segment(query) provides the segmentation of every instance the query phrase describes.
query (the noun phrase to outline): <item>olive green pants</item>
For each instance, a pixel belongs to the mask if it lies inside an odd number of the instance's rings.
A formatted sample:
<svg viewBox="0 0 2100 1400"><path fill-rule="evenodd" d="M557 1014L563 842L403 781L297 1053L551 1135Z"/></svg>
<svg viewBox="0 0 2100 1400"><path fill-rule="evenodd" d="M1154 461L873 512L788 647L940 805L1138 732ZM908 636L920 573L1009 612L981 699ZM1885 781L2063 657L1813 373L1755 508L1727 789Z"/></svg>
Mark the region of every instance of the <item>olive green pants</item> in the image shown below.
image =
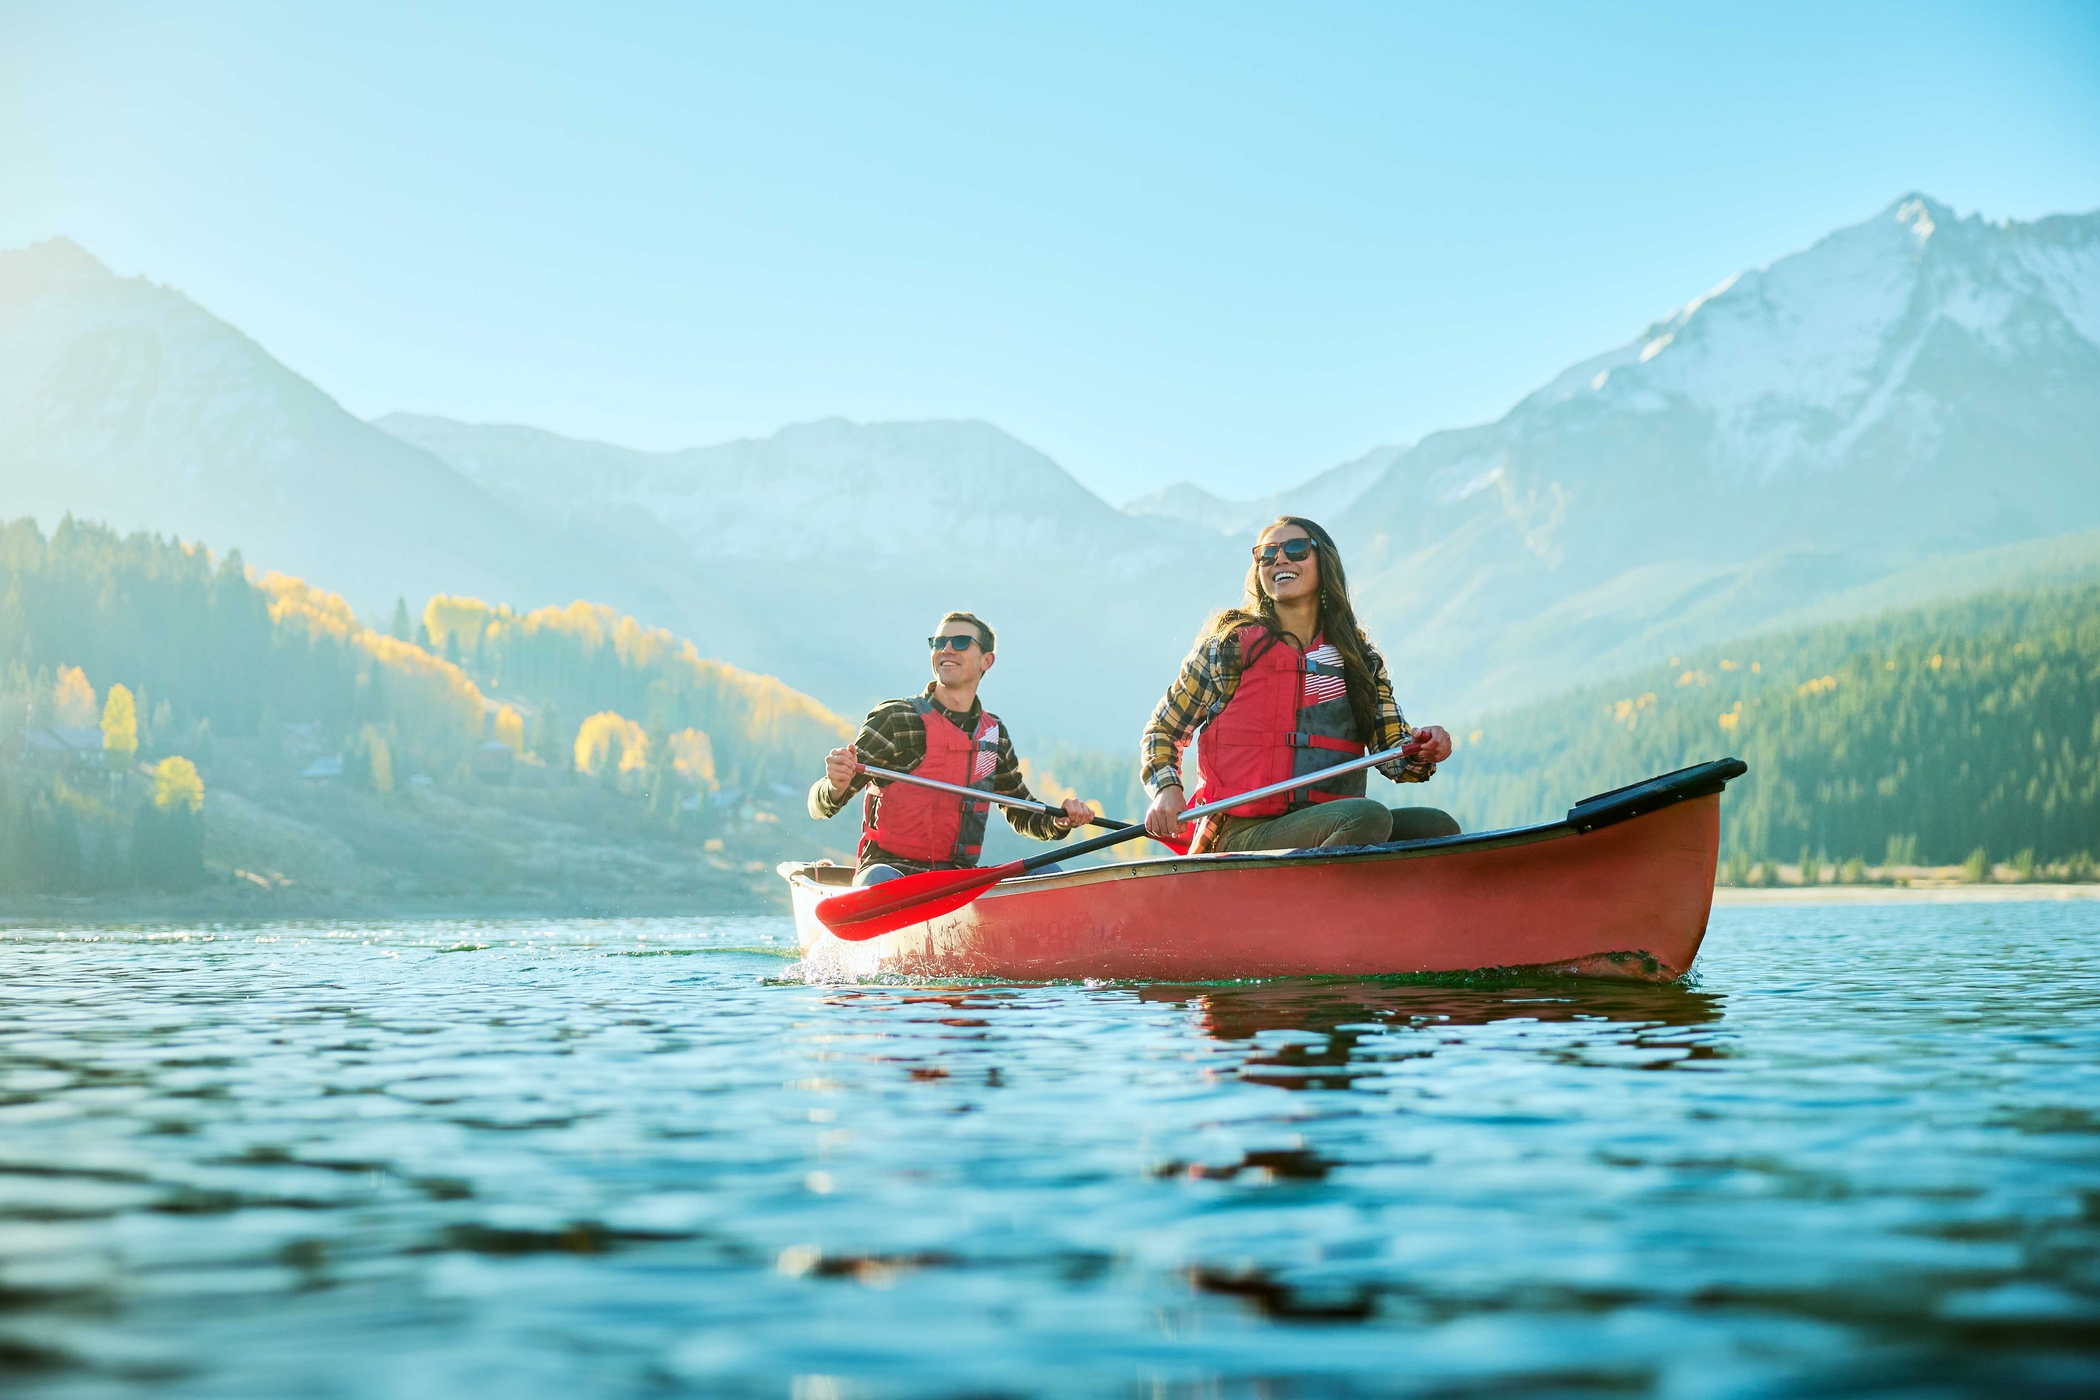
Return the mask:
<svg viewBox="0 0 2100 1400"><path fill-rule="evenodd" d="M1317 803L1274 818L1224 818L1223 828L1213 849L1223 851L1253 851L1375 844L1391 841L1416 840L1460 834L1459 824L1442 810L1423 807L1388 808L1372 799L1364 798Z"/></svg>

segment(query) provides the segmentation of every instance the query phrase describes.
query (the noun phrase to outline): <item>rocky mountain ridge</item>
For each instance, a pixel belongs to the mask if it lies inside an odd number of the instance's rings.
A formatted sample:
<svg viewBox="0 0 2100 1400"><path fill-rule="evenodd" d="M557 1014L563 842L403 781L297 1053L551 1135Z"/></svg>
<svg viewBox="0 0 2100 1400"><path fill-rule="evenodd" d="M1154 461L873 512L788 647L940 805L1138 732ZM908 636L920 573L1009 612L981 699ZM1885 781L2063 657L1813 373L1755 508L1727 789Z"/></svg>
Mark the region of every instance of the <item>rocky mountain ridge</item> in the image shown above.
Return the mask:
<svg viewBox="0 0 2100 1400"><path fill-rule="evenodd" d="M1355 547L1367 616L1391 632L1412 621L1396 651L1440 689L1482 704L1528 696L1645 660L1650 654L1751 629L1824 596L1941 557L2100 525L2100 214L1995 225L1910 194L1870 220L1720 286L1619 348L1569 369L1494 424L1432 435L1405 453L1351 506L1344 536Z"/></svg>

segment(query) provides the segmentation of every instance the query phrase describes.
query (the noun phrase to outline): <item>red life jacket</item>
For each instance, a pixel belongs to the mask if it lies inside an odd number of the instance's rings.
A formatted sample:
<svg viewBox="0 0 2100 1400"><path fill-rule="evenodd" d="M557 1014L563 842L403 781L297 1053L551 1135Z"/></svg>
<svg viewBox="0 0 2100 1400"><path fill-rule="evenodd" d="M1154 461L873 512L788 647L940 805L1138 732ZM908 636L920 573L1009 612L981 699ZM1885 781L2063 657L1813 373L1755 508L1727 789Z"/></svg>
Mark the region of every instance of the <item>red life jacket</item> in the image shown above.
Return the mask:
<svg viewBox="0 0 2100 1400"><path fill-rule="evenodd" d="M1259 626L1248 625L1235 634L1243 669L1232 697L1197 731L1199 786L1189 805L1254 789L1295 776L1313 773L1367 752L1349 704L1341 667L1307 660L1306 655ZM1236 817L1273 817L1312 803L1366 795L1366 777L1360 769L1320 785L1259 799L1221 814ZM1318 651L1323 643L1316 637L1311 650Z"/></svg>
<svg viewBox="0 0 2100 1400"><path fill-rule="evenodd" d="M981 853L990 805L905 783L871 783L865 794L860 854L864 859L871 844L907 860L974 867ZM926 733L926 754L911 772L954 785L989 790L996 767L1001 722L990 711L982 712L973 734L965 732L949 719L925 695L909 702L921 717Z"/></svg>

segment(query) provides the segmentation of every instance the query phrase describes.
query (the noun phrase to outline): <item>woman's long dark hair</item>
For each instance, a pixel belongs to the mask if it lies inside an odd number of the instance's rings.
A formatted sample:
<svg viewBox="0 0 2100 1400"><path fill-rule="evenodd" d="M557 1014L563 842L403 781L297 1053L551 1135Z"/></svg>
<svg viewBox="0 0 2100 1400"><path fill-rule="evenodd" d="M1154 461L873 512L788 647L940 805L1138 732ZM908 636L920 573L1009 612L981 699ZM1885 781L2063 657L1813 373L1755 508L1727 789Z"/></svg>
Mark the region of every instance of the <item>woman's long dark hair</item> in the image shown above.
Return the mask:
<svg viewBox="0 0 2100 1400"><path fill-rule="evenodd" d="M1316 543L1319 562L1320 593L1318 632L1340 653L1349 703L1362 741L1370 745L1377 740L1378 709L1374 680L1365 654L1366 640L1352 607L1343 562L1330 534L1312 519L1281 515L1260 533L1281 525L1300 526ZM1263 591L1258 560L1249 567L1241 605L1218 612L1207 621L1196 643L1199 648L1218 638L1250 625L1263 628L1267 635L1253 655L1240 658L1242 668L1282 638L1283 631L1273 600Z"/></svg>

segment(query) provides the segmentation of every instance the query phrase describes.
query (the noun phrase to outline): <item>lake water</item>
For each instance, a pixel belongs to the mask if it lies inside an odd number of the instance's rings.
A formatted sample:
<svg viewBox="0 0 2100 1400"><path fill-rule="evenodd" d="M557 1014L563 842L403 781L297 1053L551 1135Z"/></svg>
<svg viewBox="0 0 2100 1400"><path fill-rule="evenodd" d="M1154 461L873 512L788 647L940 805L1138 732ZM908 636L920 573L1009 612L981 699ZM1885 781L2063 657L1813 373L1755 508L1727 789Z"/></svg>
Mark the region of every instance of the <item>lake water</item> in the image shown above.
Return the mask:
<svg viewBox="0 0 2100 1400"><path fill-rule="evenodd" d="M530 1397L745 1395L1499 1396L2100 1394L2100 903L1719 909L1693 984L818 987L799 984L784 919L7 932L0 943L0 1390L17 1396Z"/></svg>

